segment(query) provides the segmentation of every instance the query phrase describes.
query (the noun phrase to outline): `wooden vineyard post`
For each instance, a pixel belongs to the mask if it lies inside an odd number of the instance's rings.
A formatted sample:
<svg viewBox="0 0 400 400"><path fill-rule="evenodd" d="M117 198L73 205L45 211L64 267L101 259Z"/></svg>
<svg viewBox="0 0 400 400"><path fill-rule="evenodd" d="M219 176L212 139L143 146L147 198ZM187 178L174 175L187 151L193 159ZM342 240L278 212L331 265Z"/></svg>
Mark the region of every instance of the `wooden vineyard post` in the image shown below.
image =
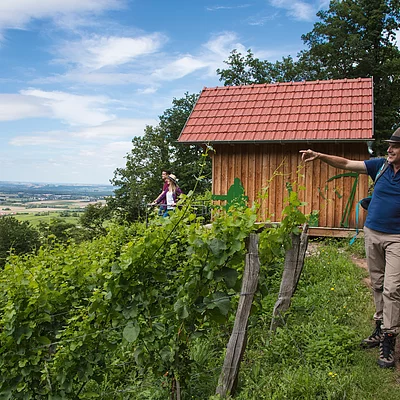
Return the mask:
<svg viewBox="0 0 400 400"><path fill-rule="evenodd" d="M250 314L253 299L257 288L260 266L258 254L258 242L259 238L257 234L250 234L248 245L248 251L246 255L246 260L241 292L233 330L227 346L227 352L225 358L216 393L224 397L228 394L233 394L237 380L240 364L245 348L247 335L246 335L248 319Z"/></svg>
<svg viewBox="0 0 400 400"><path fill-rule="evenodd" d="M308 225L304 224L302 232L300 235L291 234L292 243L292 247L286 251L284 268L278 299L274 306L270 330L275 331L280 322L281 315L289 309L292 297L296 289L304 263L304 259L308 244Z"/></svg>

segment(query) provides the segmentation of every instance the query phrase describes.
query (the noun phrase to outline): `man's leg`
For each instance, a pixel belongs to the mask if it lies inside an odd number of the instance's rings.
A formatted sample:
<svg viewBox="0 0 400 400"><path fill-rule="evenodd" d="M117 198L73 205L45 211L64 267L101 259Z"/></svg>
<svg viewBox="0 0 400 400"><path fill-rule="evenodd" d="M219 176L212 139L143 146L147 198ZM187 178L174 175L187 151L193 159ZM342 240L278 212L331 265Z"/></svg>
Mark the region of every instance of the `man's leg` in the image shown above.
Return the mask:
<svg viewBox="0 0 400 400"><path fill-rule="evenodd" d="M378 365L383 368L390 368L395 366L395 348L396 336L399 330L400 308L400 235L389 234L373 231L366 228L366 240L367 260L370 271L372 285L374 292L374 297L376 308L375 318L383 317L382 330L382 339L379 345L379 352ZM383 290L381 289L382 282L383 277ZM385 259L382 266L382 257Z"/></svg>
<svg viewBox="0 0 400 400"><path fill-rule="evenodd" d="M384 305L383 314L383 330L389 333L398 334L400 330L400 235L392 235L386 235L384 245L385 246L386 262L384 283L383 296Z"/></svg>
<svg viewBox="0 0 400 400"><path fill-rule="evenodd" d="M385 267L385 252L379 232L374 231L364 226L365 247L367 258L367 263L369 271L374 298L375 308L374 320L380 322L383 318L383 309L384 305L383 296L383 290ZM379 341L375 344L378 345Z"/></svg>

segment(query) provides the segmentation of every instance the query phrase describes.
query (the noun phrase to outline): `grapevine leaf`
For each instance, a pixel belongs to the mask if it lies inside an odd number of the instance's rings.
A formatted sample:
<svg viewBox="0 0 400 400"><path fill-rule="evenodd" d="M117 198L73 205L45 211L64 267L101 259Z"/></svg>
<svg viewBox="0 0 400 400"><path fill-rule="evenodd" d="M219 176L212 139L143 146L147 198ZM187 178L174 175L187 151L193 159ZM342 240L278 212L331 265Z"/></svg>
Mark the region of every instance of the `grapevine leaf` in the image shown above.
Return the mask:
<svg viewBox="0 0 400 400"><path fill-rule="evenodd" d="M232 268L224 267L220 270L215 272L215 281L219 281L223 279L228 288L234 288L236 284L238 276L238 272Z"/></svg>
<svg viewBox="0 0 400 400"><path fill-rule="evenodd" d="M217 308L221 314L226 316L228 314L230 307L230 299L226 293L221 292L217 292L212 294L211 299L207 298L203 300L207 305L207 309L212 309Z"/></svg>
<svg viewBox="0 0 400 400"><path fill-rule="evenodd" d="M230 246L231 252L235 252L240 251L242 247L242 243L238 240L234 240L231 244Z"/></svg>
<svg viewBox="0 0 400 400"><path fill-rule="evenodd" d="M49 345L51 344L51 340L47 337L43 336L39 336L41 337L38 337L38 340L40 344L45 345Z"/></svg>
<svg viewBox="0 0 400 400"><path fill-rule="evenodd" d="M212 253L216 255L220 253L221 251L227 249L226 242L222 240L217 238L213 238L210 242L209 245L212 252Z"/></svg>
<svg viewBox="0 0 400 400"><path fill-rule="evenodd" d="M133 304L128 308L123 310L122 312L123 316L127 319L129 319L137 317L138 313L138 311L137 304Z"/></svg>
<svg viewBox="0 0 400 400"><path fill-rule="evenodd" d="M174 358L174 352L170 347L166 346L162 349L161 348L160 355L161 357L164 362L172 362Z"/></svg>
<svg viewBox="0 0 400 400"><path fill-rule="evenodd" d="M183 303L182 299L178 299L178 300L174 305L174 311L176 312L179 319L184 319L188 317L189 315L186 305Z"/></svg>
<svg viewBox="0 0 400 400"><path fill-rule="evenodd" d="M236 270L229 268L224 268L222 272L223 272L223 274L224 280L228 288L233 288L235 285L237 281L238 276L238 272Z"/></svg>
<svg viewBox="0 0 400 400"><path fill-rule="evenodd" d="M142 365L144 362L144 350L143 346L138 346L134 352L134 356L135 360L138 365Z"/></svg>
<svg viewBox="0 0 400 400"><path fill-rule="evenodd" d="M130 343L134 342L137 338L140 332L140 327L136 324L138 323L133 324L132 322L129 322L123 331L123 337Z"/></svg>

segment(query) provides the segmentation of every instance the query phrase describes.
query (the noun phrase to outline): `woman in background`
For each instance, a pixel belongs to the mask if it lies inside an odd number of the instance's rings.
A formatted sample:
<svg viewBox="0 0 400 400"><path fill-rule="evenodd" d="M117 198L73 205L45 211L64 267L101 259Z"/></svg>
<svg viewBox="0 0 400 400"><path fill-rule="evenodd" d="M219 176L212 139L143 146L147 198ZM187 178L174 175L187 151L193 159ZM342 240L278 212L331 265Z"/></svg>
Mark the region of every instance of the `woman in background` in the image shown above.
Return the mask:
<svg viewBox="0 0 400 400"><path fill-rule="evenodd" d="M176 176L172 174L169 174L166 179L169 187L165 190L163 192L156 201L155 204L158 204L165 201L166 205L166 209L163 214L163 218L169 216L169 213L174 210L180 194L182 194L182 191L178 185Z"/></svg>

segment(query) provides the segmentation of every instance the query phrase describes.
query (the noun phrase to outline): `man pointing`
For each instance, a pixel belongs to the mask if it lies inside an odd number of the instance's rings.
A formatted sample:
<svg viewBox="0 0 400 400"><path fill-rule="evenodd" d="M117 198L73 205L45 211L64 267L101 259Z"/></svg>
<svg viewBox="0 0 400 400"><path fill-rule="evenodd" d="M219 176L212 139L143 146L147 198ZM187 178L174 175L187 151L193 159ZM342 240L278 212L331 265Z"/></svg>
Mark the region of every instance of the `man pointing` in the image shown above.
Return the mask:
<svg viewBox="0 0 400 400"><path fill-rule="evenodd" d="M379 366L383 368L395 367L395 357L394 353L396 337L400 330L400 171L400 127L392 135L388 142L387 156L388 165L387 169L382 169L386 162L385 158L379 158L362 161L353 160L317 152L310 149L300 151L303 161L308 162L318 159L323 162L334 167L368 175L374 180L378 173L382 173L375 184L371 202L368 209L368 213L364 228L365 245L368 265L374 297L376 311L374 315L376 326L372 334L362 341L362 345L369 348L379 346L380 350L378 361Z"/></svg>

